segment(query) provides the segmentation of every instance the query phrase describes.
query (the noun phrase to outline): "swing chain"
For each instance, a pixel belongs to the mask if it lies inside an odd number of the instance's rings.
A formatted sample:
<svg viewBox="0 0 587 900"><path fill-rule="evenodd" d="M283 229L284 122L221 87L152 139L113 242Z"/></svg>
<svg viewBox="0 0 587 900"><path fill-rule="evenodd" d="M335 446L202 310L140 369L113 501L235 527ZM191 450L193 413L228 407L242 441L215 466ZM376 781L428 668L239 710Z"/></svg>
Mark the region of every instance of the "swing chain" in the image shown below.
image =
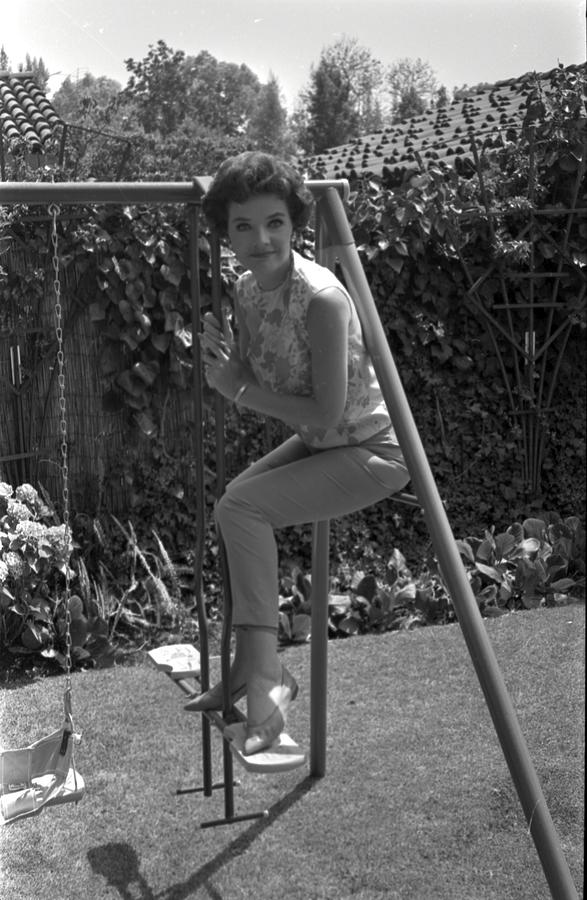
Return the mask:
<svg viewBox="0 0 587 900"><path fill-rule="evenodd" d="M60 439L64 536L65 547L69 548L71 542L70 527L69 479L66 405L65 382L65 360L63 346L63 312L61 300L61 284L59 270L59 262L57 224L60 208L57 204L51 203L48 208L52 221L51 235L52 253L55 332L57 343L57 371ZM65 587L66 687L66 704L68 703L71 689L71 670L72 666L71 655L72 646L71 635L70 580L69 558L65 566Z"/></svg>

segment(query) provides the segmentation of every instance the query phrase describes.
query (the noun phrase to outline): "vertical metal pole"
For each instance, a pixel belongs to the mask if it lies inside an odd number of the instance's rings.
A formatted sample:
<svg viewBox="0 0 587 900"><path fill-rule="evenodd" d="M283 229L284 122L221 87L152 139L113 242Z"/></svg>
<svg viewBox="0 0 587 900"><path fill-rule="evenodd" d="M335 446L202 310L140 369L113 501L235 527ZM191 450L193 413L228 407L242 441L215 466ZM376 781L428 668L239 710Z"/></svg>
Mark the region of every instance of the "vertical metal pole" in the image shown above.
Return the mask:
<svg viewBox="0 0 587 900"><path fill-rule="evenodd" d="M200 681L203 692L209 688L209 662L208 625L202 589L202 578L206 529L203 442L203 394L200 346L198 338L201 328L200 301L199 228L199 208L194 204L187 204L189 235L190 288L191 307L193 383L192 387L194 424L193 429L193 448L196 458L196 542L194 572L194 586L197 610L201 668ZM212 796L211 724L206 717L202 715L202 753L203 791L206 796Z"/></svg>
<svg viewBox="0 0 587 900"><path fill-rule="evenodd" d="M232 597L228 565L222 537L218 534L220 568L223 586L223 617L221 651L221 674L224 691L223 698L223 713L226 718L231 708L230 685L230 650L232 623ZM224 398L216 391L215 400L215 442L216 464L216 498L220 499L225 489L226 480L224 423L225 409ZM210 238L212 277L212 310L218 321L222 323L222 313L221 302L222 294L220 242L217 234L213 233ZM227 741L223 739L224 794L225 816L228 820L234 817L234 784L232 752Z"/></svg>
<svg viewBox="0 0 587 900"><path fill-rule="evenodd" d="M444 579L447 585L499 739L515 785L553 897L557 900L578 900L578 896L541 788L470 585L419 435L364 272L355 245L342 202L337 192L329 188L320 204L333 243L336 247L350 289L356 302L367 344L419 500L423 508Z"/></svg>
<svg viewBox="0 0 587 900"><path fill-rule="evenodd" d="M329 537L330 525L328 519L314 523L313 529L312 562L311 650L310 731L310 774L314 777L324 777L326 772L327 706L328 632L329 556ZM321 216L321 204L316 205L316 244L315 251L317 261L326 266L332 264L333 260L328 251L324 222Z"/></svg>
<svg viewBox="0 0 587 900"><path fill-rule="evenodd" d="M311 646L311 710L310 733L310 774L314 777L324 777L326 770L327 704L328 610L329 566L329 520L316 522L313 528L312 568Z"/></svg>

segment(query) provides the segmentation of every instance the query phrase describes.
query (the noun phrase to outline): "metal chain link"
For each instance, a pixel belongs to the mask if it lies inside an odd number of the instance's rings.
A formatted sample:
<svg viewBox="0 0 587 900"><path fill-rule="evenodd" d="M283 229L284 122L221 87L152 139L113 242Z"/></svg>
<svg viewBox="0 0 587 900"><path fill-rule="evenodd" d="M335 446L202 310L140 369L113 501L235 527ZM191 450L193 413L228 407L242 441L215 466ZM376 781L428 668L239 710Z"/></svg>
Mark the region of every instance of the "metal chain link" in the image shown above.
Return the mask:
<svg viewBox="0 0 587 900"><path fill-rule="evenodd" d="M69 479L65 380L65 360L63 346L63 313L61 299L61 284L59 270L57 223L61 208L52 202L47 209L52 219L51 235L53 278L55 333L57 342L57 371L61 466L64 534L65 546L69 548L71 539L70 528ZM72 644L71 637L70 580L69 559L67 559L65 569L65 613L66 635L66 705L70 705L71 679L72 662L71 657Z"/></svg>

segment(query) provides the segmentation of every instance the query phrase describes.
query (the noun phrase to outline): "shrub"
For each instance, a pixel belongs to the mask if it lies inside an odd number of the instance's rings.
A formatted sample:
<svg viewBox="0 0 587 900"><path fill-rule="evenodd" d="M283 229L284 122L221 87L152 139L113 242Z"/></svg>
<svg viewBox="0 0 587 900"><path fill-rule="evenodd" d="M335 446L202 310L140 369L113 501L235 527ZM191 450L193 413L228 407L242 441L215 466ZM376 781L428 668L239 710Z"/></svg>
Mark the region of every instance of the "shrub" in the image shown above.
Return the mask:
<svg viewBox="0 0 587 900"><path fill-rule="evenodd" d="M123 540L123 547L117 555L113 541L110 554L103 554L88 571L87 561L98 545L104 547L104 533L97 520L83 534L78 524L78 534L83 543L74 542L65 524L58 524L54 509L42 500L34 487L26 483L14 489L10 485L0 481L0 649L16 656L40 655L66 669L68 665L68 629L71 665L110 665L122 657L124 647L140 645L167 630L189 632L189 619L179 602L182 587L177 572L158 535L154 535L155 551L142 551L132 525L126 527L114 520ZM113 574L103 560L116 555L123 561L126 571Z"/></svg>
<svg viewBox="0 0 587 900"><path fill-rule="evenodd" d="M456 541L481 615L487 617L501 615L513 610L564 605L584 599L585 575L585 530L577 517L561 518L557 513L544 513L542 518L531 518L513 524L504 532L496 533L493 527L480 538L470 537ZM343 637L358 634L410 629L416 627L455 622L456 612L435 560L414 575L408 567L402 553L396 547L382 568L367 573L356 571L345 586L345 577L338 574L333 577L328 602L330 637ZM294 564L282 578L279 602L279 637L282 644L305 642L311 638L312 579Z"/></svg>
<svg viewBox="0 0 587 900"><path fill-rule="evenodd" d="M35 652L55 645L56 631L55 619L62 619L58 595L63 589L63 583L72 549L72 543L64 525L56 523L52 511L40 498L37 491L30 484L24 484L13 490L12 485L1 482L0 490L0 643L13 652Z"/></svg>

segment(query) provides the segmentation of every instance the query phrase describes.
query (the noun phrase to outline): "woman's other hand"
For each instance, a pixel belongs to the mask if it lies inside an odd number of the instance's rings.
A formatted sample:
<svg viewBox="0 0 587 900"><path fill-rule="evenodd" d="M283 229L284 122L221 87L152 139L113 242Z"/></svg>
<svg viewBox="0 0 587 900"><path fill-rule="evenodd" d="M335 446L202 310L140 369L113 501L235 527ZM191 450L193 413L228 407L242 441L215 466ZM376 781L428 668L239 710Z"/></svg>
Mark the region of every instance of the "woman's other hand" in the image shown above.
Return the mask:
<svg viewBox="0 0 587 900"><path fill-rule="evenodd" d="M232 400L243 385L249 382L250 378L247 370L240 360L237 347L227 314L223 314L223 321L221 325L213 313L206 313L203 322L203 330L200 336L200 341L202 352L202 360L207 383L225 397Z"/></svg>

